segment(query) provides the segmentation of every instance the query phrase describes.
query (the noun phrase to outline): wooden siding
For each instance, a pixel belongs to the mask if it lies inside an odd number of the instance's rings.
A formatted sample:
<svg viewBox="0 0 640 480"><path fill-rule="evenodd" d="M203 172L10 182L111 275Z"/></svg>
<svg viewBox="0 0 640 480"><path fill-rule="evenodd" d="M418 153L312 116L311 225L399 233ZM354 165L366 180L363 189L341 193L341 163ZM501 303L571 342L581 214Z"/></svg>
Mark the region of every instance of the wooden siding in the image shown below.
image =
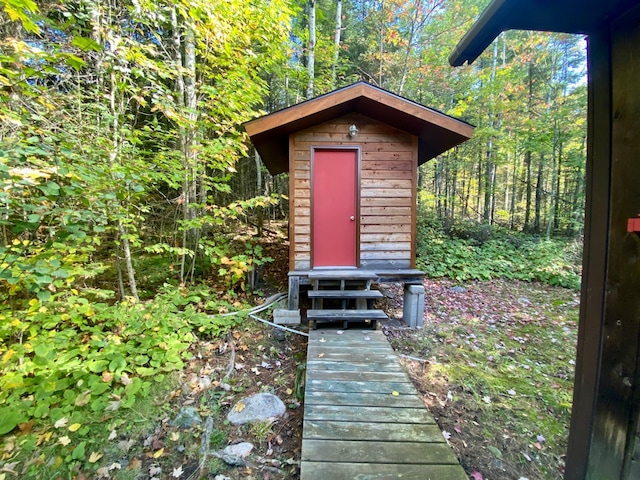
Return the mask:
<svg viewBox="0 0 640 480"><path fill-rule="evenodd" d="M291 219L290 238L291 242L290 270L307 270L312 268L311 235L311 167L312 149L317 148L345 147L352 146L361 148L359 241L360 245L360 268L412 268L415 264L415 220L417 161L417 137L405 133L359 114L354 113L343 116L290 135L290 215ZM348 132L350 124L356 124L360 133L354 138L349 137Z"/></svg>

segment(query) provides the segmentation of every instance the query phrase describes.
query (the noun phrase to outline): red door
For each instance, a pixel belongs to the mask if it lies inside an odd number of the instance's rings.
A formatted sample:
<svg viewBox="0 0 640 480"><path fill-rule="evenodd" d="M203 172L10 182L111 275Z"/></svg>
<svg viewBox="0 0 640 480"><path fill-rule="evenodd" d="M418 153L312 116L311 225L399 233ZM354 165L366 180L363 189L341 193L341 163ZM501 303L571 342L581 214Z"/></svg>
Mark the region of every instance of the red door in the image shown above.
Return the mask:
<svg viewBox="0 0 640 480"><path fill-rule="evenodd" d="M312 251L314 267L357 267L356 261L357 209L357 182L358 152L354 150L341 150L318 149L314 151L313 168L313 181L312 216L313 228Z"/></svg>

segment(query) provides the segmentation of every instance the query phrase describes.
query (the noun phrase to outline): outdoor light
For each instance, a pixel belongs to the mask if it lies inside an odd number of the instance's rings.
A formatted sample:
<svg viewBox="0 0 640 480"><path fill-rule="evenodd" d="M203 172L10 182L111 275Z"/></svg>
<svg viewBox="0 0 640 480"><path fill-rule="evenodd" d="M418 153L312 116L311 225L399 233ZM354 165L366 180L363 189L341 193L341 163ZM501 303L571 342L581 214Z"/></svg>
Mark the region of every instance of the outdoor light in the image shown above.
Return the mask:
<svg viewBox="0 0 640 480"><path fill-rule="evenodd" d="M355 137L358 133L358 129L355 124L352 124L349 128L349 133L350 137Z"/></svg>

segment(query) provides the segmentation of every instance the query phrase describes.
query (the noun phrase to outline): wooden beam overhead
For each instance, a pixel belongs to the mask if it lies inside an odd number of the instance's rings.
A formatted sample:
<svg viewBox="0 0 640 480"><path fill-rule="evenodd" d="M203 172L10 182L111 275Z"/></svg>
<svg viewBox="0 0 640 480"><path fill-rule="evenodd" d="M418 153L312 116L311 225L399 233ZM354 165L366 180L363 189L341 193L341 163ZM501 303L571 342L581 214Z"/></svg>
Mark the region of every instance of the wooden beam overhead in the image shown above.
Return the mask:
<svg viewBox="0 0 640 480"><path fill-rule="evenodd" d="M452 66L460 66L466 63L472 63L491 43L501 32L512 29L570 33L577 34L589 34L598 30L605 24L635 4L636 0L493 0L482 13L476 22L458 44L450 56L449 61Z"/></svg>

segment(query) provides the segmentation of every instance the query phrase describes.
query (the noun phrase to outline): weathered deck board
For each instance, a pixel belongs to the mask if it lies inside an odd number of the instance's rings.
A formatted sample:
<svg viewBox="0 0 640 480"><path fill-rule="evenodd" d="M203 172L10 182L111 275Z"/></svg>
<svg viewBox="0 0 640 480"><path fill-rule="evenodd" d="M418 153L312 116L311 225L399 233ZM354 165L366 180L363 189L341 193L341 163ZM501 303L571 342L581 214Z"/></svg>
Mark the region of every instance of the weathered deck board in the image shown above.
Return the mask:
<svg viewBox="0 0 640 480"><path fill-rule="evenodd" d="M305 465L305 473L304 480L351 480L355 479L380 480L400 479L405 480L469 480L462 467L448 465L431 465L426 469L424 465L402 464L372 464L335 462L331 463L307 461Z"/></svg>
<svg viewBox="0 0 640 480"><path fill-rule="evenodd" d="M381 332L366 330L349 330L341 332L322 329L310 332L308 352L301 468L301 480L350 480L355 478L378 479L440 479L463 480L467 477L404 370Z"/></svg>

